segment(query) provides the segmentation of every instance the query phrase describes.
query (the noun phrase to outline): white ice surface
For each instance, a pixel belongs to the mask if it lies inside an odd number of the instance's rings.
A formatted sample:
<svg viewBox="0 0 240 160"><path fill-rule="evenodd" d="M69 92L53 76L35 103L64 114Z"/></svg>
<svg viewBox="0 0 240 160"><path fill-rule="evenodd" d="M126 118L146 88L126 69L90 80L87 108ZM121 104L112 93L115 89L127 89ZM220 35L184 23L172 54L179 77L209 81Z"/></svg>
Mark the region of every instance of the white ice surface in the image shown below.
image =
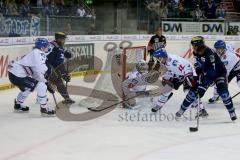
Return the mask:
<svg viewBox="0 0 240 160"><path fill-rule="evenodd" d="M238 160L240 157L239 145L240 147L240 132L239 121L232 123L225 108L221 103L213 105L206 104L207 100L210 96L212 92L212 87L207 93L203 100L210 115L208 119L201 119L199 132L189 133L189 126L195 126L195 121L188 121L184 120L178 121L160 121L156 121L145 118L150 115L151 103L149 99L139 100L142 106L139 110L126 111L118 107L113 111L99 118L90 121L82 122L66 122L62 121L57 118L44 118L40 116L39 105L35 104L36 94L31 94L25 103L31 107L31 111L25 114L13 113L13 100L18 92L18 88L0 92L1 101L0 106L0 160L83 160L198 160L202 159L207 160ZM168 115L170 119L174 113L178 110L184 97L182 90L180 88L173 96L163 109L162 112ZM78 102L70 109L74 112L86 111L86 108L77 105L80 99L78 96L72 96ZM239 90L233 81L230 87L231 94L236 94ZM240 95L234 99L237 114L240 118L239 104L238 102ZM49 95L50 104L53 105L53 101L51 95ZM72 83L77 83L77 78L74 78ZM57 100L61 100L61 96L57 96ZM127 122L125 119L126 113L128 117ZM139 121L137 116L139 112Z"/></svg>

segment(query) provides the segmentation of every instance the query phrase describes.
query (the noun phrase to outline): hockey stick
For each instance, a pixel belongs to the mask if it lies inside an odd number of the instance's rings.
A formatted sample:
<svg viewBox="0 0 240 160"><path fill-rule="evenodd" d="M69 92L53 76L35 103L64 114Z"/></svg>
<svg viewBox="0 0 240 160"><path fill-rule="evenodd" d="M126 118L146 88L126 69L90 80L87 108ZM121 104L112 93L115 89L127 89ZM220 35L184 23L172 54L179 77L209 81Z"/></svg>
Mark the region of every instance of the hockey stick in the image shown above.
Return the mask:
<svg viewBox="0 0 240 160"><path fill-rule="evenodd" d="M55 104L56 105L56 109L60 109L59 108L57 104L56 98L54 93L52 93Z"/></svg>
<svg viewBox="0 0 240 160"><path fill-rule="evenodd" d="M239 95L240 93L239 91L238 93L236 93L233 97L232 95L232 99L233 99ZM215 101L218 101L220 97L221 96L218 96ZM211 104L216 104L214 103L208 103Z"/></svg>
<svg viewBox="0 0 240 160"><path fill-rule="evenodd" d="M119 101L119 102L109 106L102 108L95 108L89 107L88 110L95 112L100 112L113 107L117 105L125 102L129 100L137 97L143 94L139 94L134 96L130 98L129 98L126 100ZM160 92L155 92L157 93L153 93L148 96L157 94Z"/></svg>
<svg viewBox="0 0 240 160"><path fill-rule="evenodd" d="M198 101L197 114L197 126L195 127L189 127L189 131L192 132L197 132L199 127L199 121L200 117L199 119L200 115L199 117L200 103L200 97L198 93Z"/></svg>
<svg viewBox="0 0 240 160"><path fill-rule="evenodd" d="M68 59L66 65L67 70L67 74L70 74L68 73L69 71ZM67 91L68 84L67 80L66 83L66 89Z"/></svg>
<svg viewBox="0 0 240 160"><path fill-rule="evenodd" d="M200 96L198 93L198 100L197 113L197 126L195 127L189 127L189 131L192 132L197 132L199 127L200 115L199 117L200 105ZM199 85L201 80L201 75L199 75L199 81L198 79Z"/></svg>
<svg viewBox="0 0 240 160"><path fill-rule="evenodd" d="M240 92L236 93L232 98L233 99L239 95L240 93Z"/></svg>

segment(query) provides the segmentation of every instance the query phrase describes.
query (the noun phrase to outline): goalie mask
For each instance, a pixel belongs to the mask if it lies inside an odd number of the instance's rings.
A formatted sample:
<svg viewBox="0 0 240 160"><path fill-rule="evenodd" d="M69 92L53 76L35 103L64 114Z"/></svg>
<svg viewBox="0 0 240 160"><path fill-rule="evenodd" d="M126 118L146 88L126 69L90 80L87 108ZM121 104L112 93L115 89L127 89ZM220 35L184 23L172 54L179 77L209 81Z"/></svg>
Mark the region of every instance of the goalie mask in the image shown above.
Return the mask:
<svg viewBox="0 0 240 160"><path fill-rule="evenodd" d="M160 48L156 50L155 50L153 54L153 57L158 61L161 63L165 63L167 58L168 58L167 52L165 48Z"/></svg>
<svg viewBox="0 0 240 160"><path fill-rule="evenodd" d="M141 73L146 73L148 70L148 66L146 62L147 61L142 60L140 61L136 64L136 69L139 73L143 74Z"/></svg>

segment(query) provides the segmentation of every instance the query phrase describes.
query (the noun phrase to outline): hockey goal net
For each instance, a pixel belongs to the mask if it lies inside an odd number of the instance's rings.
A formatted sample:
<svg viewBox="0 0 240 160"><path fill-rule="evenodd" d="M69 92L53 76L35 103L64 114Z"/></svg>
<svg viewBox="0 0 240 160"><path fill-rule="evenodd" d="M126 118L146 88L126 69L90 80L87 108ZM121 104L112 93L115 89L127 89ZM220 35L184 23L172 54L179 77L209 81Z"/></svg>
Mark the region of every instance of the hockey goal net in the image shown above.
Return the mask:
<svg viewBox="0 0 240 160"><path fill-rule="evenodd" d="M122 77L123 79L121 80L125 80L126 79L127 73L131 72L135 67L138 62L142 60L146 60L147 55L146 52L146 46L136 46L138 47L134 47L124 48L123 51L123 55L122 72L123 77Z"/></svg>
<svg viewBox="0 0 240 160"><path fill-rule="evenodd" d="M147 55L146 54L146 47L144 46L136 46L138 47L133 47L125 48L123 49L119 48L115 50L108 51L107 56L106 63L105 63L103 68L102 69L104 72L99 75L99 78L97 83L95 84L94 89L96 89L100 91L103 91L117 95L122 99L124 99L124 97L122 93L121 83L126 79L128 73L132 71L133 71L136 66L137 63L142 60L146 60ZM103 101L93 98L89 97L81 101L79 105L82 106L95 107ZM115 63L111 63L113 62L114 59Z"/></svg>

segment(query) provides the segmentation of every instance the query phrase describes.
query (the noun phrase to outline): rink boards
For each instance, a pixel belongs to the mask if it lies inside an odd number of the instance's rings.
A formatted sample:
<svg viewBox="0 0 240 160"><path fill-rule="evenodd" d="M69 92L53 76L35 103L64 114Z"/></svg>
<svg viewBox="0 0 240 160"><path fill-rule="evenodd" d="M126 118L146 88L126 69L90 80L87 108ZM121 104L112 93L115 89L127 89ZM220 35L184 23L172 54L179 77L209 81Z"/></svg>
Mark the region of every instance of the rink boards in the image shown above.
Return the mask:
<svg viewBox="0 0 240 160"><path fill-rule="evenodd" d="M148 42L152 35L72 35L74 36L69 35L67 41L68 49L72 50L75 54L75 56L80 55L95 56L101 59L103 64L106 64L107 58L107 54L109 50L117 50L120 46L125 47L146 46ZM13 86L9 83L7 71L7 66L10 61L18 59L22 57L32 49L34 42L37 37L16 37L12 38L0 38L0 90L12 88ZM167 35L167 45L166 47L169 53L176 54L186 58L193 62L192 50L190 45L191 35ZM205 41L208 46L212 47L216 40L222 39L233 44L236 52L240 53L240 36L215 36L205 35ZM88 74L93 74L101 72L101 70L94 70L94 68L88 67L72 74L72 76L82 76ZM52 36L46 37L51 41L55 38Z"/></svg>

